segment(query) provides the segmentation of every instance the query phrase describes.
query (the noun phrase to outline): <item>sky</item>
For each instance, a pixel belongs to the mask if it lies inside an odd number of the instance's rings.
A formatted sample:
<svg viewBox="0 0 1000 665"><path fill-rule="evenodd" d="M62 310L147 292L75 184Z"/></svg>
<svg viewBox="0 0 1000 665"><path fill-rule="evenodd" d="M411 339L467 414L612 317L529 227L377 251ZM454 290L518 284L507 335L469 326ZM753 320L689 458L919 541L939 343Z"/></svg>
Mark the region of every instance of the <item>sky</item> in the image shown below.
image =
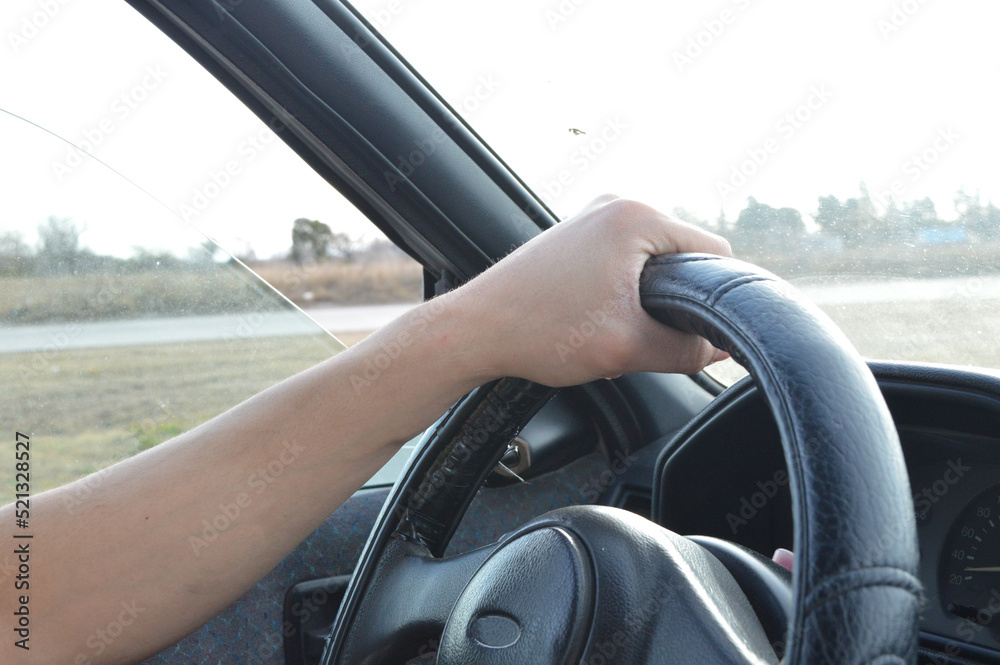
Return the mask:
<svg viewBox="0 0 1000 665"><path fill-rule="evenodd" d="M0 109L31 121L69 143L0 113L0 135L5 159L0 160L0 177L4 190L0 229L19 229L31 243L36 225L51 215L73 218L87 228L80 240L95 251L129 256L134 246L173 251L203 242L204 234L217 239L227 251L241 255L250 247L261 257L288 252L293 221L299 217L317 218L354 236L377 237L377 230L202 68L122 1L110 0L65 3L26 43L11 43L11 34L22 35L26 21L39 17L39 2L6 1L0 15ZM126 205L121 197L138 186L149 196L133 191ZM108 168L69 145L81 147ZM135 184L125 184L108 166Z"/></svg>
<svg viewBox="0 0 1000 665"><path fill-rule="evenodd" d="M879 203L933 197L942 218L953 217L952 196L959 186L1000 204L1000 180L997 176L1000 43L995 38L1000 4L990 0L943 2L847 0L819 5L785 0L724 0L712 3L642 2L619 0L508 0L502 3L471 3L460 0L361 0L358 7L560 216L569 216L595 196L606 191L634 197L667 211L680 206L712 221L722 210L733 220L750 195L770 205L814 212L818 195L855 196L864 180ZM120 0L5 0L0 19L0 135L1 231L18 230L32 243L35 226L50 215L72 217L87 229L81 239L96 251L127 255L137 246L179 251L209 235L230 252L269 256L287 251L295 217L319 219L356 237L377 238L377 231L196 64Z"/></svg>
<svg viewBox="0 0 1000 665"><path fill-rule="evenodd" d="M478 76L492 75L500 82L495 96L480 106L471 122L561 215L570 215L596 194L606 190L638 198L667 210L679 205L713 220L723 207L732 220L751 195L764 202L813 212L819 195L855 196L862 180L874 191L889 191L897 180L903 201L931 195L943 216L952 215L951 195L962 185L1000 203L1000 181L997 177L997 110L1000 99L1000 43L996 38L1000 4L993 2L896 2L864 0L818 3L773 0L696 3L593 0L490 3L489 29L452 30L447 40L426 44L436 22L469 28L471 2L410 0L397 15L377 21L387 36L447 97L458 98ZM623 129L600 155L582 153L617 118ZM733 170L755 155L762 164L732 192L719 185L733 185ZM572 184L561 194L554 185L560 172L568 172ZM488 55L482 59L455 56L473 51ZM584 129L588 134L573 136L568 128ZM922 164L925 150L934 164Z"/></svg>

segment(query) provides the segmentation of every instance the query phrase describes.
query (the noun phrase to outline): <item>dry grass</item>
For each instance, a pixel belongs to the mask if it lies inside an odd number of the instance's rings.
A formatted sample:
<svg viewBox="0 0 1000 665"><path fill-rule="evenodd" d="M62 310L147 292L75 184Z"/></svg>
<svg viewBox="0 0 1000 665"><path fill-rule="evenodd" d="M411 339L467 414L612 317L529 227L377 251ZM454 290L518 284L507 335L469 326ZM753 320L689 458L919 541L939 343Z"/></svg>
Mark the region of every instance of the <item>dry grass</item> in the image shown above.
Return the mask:
<svg viewBox="0 0 1000 665"><path fill-rule="evenodd" d="M217 264L189 269L150 270L135 272L97 272L69 275L0 278L0 321L4 324L26 324L71 321L86 321L258 311L263 307L280 307L279 303L269 288L240 265ZM322 303L347 304L371 304L417 302L422 298L422 267L411 259L391 257L381 260L352 263L328 263L302 267L286 262L257 263L252 267L267 282L299 306L307 306Z"/></svg>
<svg viewBox="0 0 1000 665"><path fill-rule="evenodd" d="M49 355L40 371L35 354L0 354L0 375L9 378L0 389L0 423L4 423L3 437L12 437L15 430L32 433L32 493L64 484L192 428L283 379L331 356L338 348L327 336L306 336L99 349L73 349ZM13 455L7 455L2 463L4 496L1 503L11 496Z"/></svg>
<svg viewBox="0 0 1000 665"><path fill-rule="evenodd" d="M270 290L242 267L222 264L184 270L125 272L105 271L79 274L24 277L4 277L0 286L0 323L25 324L71 321L75 322L160 316L180 316L252 311L259 311L263 307L280 307L279 302Z"/></svg>
<svg viewBox="0 0 1000 665"><path fill-rule="evenodd" d="M417 302L422 298L422 266L406 257L372 262L315 264L310 266L298 266L289 262L270 262L251 266L261 277L298 305L307 306L319 303L345 304L379 304Z"/></svg>

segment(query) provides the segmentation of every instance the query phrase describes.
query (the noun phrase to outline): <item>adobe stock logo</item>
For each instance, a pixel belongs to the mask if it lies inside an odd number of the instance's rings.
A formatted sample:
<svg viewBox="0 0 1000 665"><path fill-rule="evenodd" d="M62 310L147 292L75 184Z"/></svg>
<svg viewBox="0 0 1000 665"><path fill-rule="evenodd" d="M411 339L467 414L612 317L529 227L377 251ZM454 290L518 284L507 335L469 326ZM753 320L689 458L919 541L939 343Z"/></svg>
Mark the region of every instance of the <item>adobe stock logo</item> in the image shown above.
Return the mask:
<svg viewBox="0 0 1000 665"><path fill-rule="evenodd" d="M716 189L722 201L726 201L763 169L784 146L789 144L820 110L824 108L835 95L825 84L811 86L808 94L801 103L790 109L777 119L773 125L775 134L767 138L758 145L749 147L745 151L746 157L731 167L728 177L716 180Z"/></svg>
<svg viewBox="0 0 1000 665"><path fill-rule="evenodd" d="M81 131L82 136L76 146L68 147L62 160L52 161L52 172L58 182L62 182L66 176L84 163L88 155L93 155L121 125L138 110L141 106L168 78L169 74L158 64L145 66L134 85L130 85L115 97L111 102L107 113L95 123Z"/></svg>
<svg viewBox="0 0 1000 665"><path fill-rule="evenodd" d="M901 200L907 193L910 186L922 178L962 137L950 124L938 128L933 138L926 146L910 155L900 166L898 177L894 177L887 187L878 189L872 197L885 207L889 207L894 200Z"/></svg>
<svg viewBox="0 0 1000 665"><path fill-rule="evenodd" d="M727 31L750 6L750 0L732 0L732 4L737 6L738 11L728 8L723 8L716 14L702 21L698 29L689 35L683 47L673 51L671 55L677 71L683 75L685 68L692 65L719 41Z"/></svg>
<svg viewBox="0 0 1000 665"><path fill-rule="evenodd" d="M555 30L563 23L569 20L577 11L582 6L586 4L588 0L561 0L556 4L546 9L544 13L545 18L551 30Z"/></svg>
<svg viewBox="0 0 1000 665"><path fill-rule="evenodd" d="M610 299L603 302L601 308L595 311L585 310L585 317L578 325L570 327L566 340L555 343L555 350L560 361L565 364L576 351L583 347L588 339L594 336L598 331L608 320L609 316L613 316L616 308L616 303Z"/></svg>
<svg viewBox="0 0 1000 665"><path fill-rule="evenodd" d="M286 126L276 118L272 118L267 126L249 134L236 147L235 154L216 169L210 170L200 185L196 186L188 200L177 205L176 211L186 222L206 211L273 142Z"/></svg>
<svg viewBox="0 0 1000 665"><path fill-rule="evenodd" d="M283 441L278 455L264 466L255 470L246 480L246 489L231 497L229 502L218 503L219 512L210 519L203 519L198 533L189 535L188 540L194 556L198 557L204 549L208 547L237 523L244 512L251 507L256 497L264 493L284 476L286 469L292 465L306 449L296 441Z"/></svg>
<svg viewBox="0 0 1000 665"><path fill-rule="evenodd" d="M905 0L902 2L893 4L888 17L879 19L876 24L883 40L887 41L909 23L912 18L921 10L928 0Z"/></svg>
<svg viewBox="0 0 1000 665"><path fill-rule="evenodd" d="M746 525L757 516L759 510L763 509L783 488L789 484L790 480L787 472L780 469L774 473L772 479L756 482L757 491L753 492L749 497L745 496L741 497L739 508L734 512L727 513L726 518L727 523L731 530L733 535L737 534L740 527Z"/></svg>
<svg viewBox="0 0 1000 665"><path fill-rule="evenodd" d="M18 52L45 29L71 0L40 0L37 4L38 10L21 18L19 30L7 32L8 41L14 53Z"/></svg>
<svg viewBox="0 0 1000 665"><path fill-rule="evenodd" d="M442 126L436 127L424 137L412 141L413 149L405 153L397 153L394 170L385 170L383 176L390 190L394 192L399 184L407 180L450 140L446 127L460 127L460 121L449 114L441 118ZM479 76L476 83L469 92L458 100L455 107L464 117L468 117L475 112L501 88L502 83L491 74Z"/></svg>
<svg viewBox="0 0 1000 665"><path fill-rule="evenodd" d="M618 116L605 120L599 131L595 131L592 136L588 135L581 146L575 149L569 156L569 164L573 169L560 169L554 178L544 180L535 189L547 204L551 204L571 186L575 183L577 177L592 167L614 144L620 140L630 126Z"/></svg>
<svg viewBox="0 0 1000 665"><path fill-rule="evenodd" d="M133 600L129 603L121 602L122 610L118 613L117 618L108 623L105 627L96 631L86 639L86 646L94 651L94 656L98 657L124 633L126 628L131 625L138 619L139 615L145 612L145 608L138 606L137 601ZM81 662L78 658L77 663Z"/></svg>

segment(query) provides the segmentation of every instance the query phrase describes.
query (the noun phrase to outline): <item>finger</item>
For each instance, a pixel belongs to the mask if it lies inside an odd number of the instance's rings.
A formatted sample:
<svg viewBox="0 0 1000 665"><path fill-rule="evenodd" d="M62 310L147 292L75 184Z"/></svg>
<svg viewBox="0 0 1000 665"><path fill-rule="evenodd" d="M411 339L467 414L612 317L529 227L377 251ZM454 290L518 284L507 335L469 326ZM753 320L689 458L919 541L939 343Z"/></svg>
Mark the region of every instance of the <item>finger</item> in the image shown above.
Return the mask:
<svg viewBox="0 0 1000 665"><path fill-rule="evenodd" d="M639 332L642 350L635 358L637 366L649 371L656 371L689 374L697 373L709 365L728 356L727 352L719 351L703 338L697 335L680 331L654 320L650 317L647 322L641 323Z"/></svg>
<svg viewBox="0 0 1000 665"><path fill-rule="evenodd" d="M732 250L728 241L723 237L683 221L661 214L658 219L663 230L652 239L654 255L676 253L686 253L693 252L714 254L719 256L732 257Z"/></svg>
<svg viewBox="0 0 1000 665"><path fill-rule="evenodd" d="M613 221L607 226L624 235L640 239L646 253L651 256L663 254L694 252L707 253L731 257L732 251L728 241L718 235L660 212L653 208L640 202L611 195L605 195L592 201L581 216L596 214Z"/></svg>

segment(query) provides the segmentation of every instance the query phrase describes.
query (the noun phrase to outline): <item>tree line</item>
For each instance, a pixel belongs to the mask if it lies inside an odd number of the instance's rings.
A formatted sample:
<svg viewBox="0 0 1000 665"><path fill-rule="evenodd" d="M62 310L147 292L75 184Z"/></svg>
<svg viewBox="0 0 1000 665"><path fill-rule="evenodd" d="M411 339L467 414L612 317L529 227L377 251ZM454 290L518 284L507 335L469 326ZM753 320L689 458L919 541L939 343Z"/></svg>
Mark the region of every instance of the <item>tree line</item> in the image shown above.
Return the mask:
<svg viewBox="0 0 1000 665"><path fill-rule="evenodd" d="M810 214L818 232L810 233L800 210L788 207L774 207L750 196L735 220L729 220L723 211L712 223L679 206L672 211L676 217L726 236L740 253L785 254L811 249L832 252L854 248L917 244L921 242L1000 242L1000 209L990 201L983 203L978 192L970 195L960 188L953 197L955 218L943 220L930 197L898 204L894 201L880 211L862 182L859 195L843 200L833 195L819 197L816 211ZM0 232L0 276L19 276L69 274L102 271L135 272L153 269L188 269L213 265L219 248L209 239L182 258L168 252L154 252L137 247L130 259L98 254L79 244L84 228L70 218L52 216L37 227L38 243L31 248L17 231ZM290 248L286 259L298 265L332 262L352 263L363 256L372 259L402 253L385 239L364 244L345 233L333 231L325 222L300 217L292 223ZM239 259L254 261L252 250Z"/></svg>
<svg viewBox="0 0 1000 665"><path fill-rule="evenodd" d="M15 277L40 276L104 272L131 273L152 270L190 270L213 266L222 250L212 241L207 239L200 245L190 248L185 257L164 251L154 251L134 246L132 256L128 258L99 254L81 245L80 238L86 227L67 217L51 216L37 227L37 241L33 246L28 244L21 233L16 231L0 232L0 276ZM403 256L403 252L387 240L377 240L365 243L342 232L335 232L325 223L300 217L293 222L291 234L292 243L285 259L301 266L329 262L351 263L362 259L369 260ZM258 262L251 248L236 258L245 262Z"/></svg>
<svg viewBox="0 0 1000 665"><path fill-rule="evenodd" d="M955 219L943 220L930 197L899 204L894 201L880 213L866 186L861 183L860 195L842 200L833 195L819 197L817 209L811 216L819 230L818 234L810 234L800 211L787 207L776 208L749 196L746 206L734 221L729 221L723 211L712 224L682 208L674 208L674 216L725 236L738 248L757 252L780 253L818 246L831 250L939 241L956 242L1000 242L1000 209L990 201L983 203L978 192L971 195L960 188L954 197ZM826 244L808 241L827 240Z"/></svg>
<svg viewBox="0 0 1000 665"><path fill-rule="evenodd" d="M128 258L99 254L81 245L80 237L87 227L68 217L51 216L37 227L37 242L33 247L26 243L21 232L11 231L0 233L0 275L11 277L43 276L103 272L133 273L149 270L189 269L211 265L213 257L217 251L215 244L207 239L201 246L191 248L187 256L181 257L167 251L151 251L141 247L134 247L132 256Z"/></svg>

